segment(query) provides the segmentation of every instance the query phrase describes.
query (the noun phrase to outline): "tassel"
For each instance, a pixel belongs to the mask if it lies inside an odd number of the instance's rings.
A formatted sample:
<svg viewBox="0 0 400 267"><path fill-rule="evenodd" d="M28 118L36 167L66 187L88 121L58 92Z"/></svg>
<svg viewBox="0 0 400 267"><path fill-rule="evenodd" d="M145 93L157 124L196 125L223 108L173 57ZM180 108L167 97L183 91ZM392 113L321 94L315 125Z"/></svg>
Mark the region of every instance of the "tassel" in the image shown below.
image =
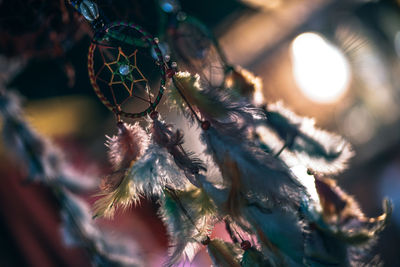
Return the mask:
<svg viewBox="0 0 400 267"><path fill-rule="evenodd" d="M208 252L212 261L215 266L222 267L240 267L240 262L239 264L240 259L239 248L234 246L233 244L225 242L219 239L213 239L208 242L207 247Z"/></svg>
<svg viewBox="0 0 400 267"><path fill-rule="evenodd" d="M312 119L300 117L284 107L280 102L272 105L268 105L266 112L266 126L273 130L285 143L278 155L283 149L287 150L292 153L282 153L283 160L287 162L292 162L291 158L295 158L298 163L318 173L333 174L341 171L347 167L347 162L353 155L351 147L343 138L331 133L319 129L315 127L315 121ZM266 137L261 139L267 141L271 138Z"/></svg>
<svg viewBox="0 0 400 267"><path fill-rule="evenodd" d="M161 199L161 205L159 214L167 229L170 239L169 261L165 265L170 266L177 264L182 259L192 261L197 252L200 248L199 241L203 236L207 236L210 232L214 223L215 206L204 191L200 189L192 189L185 191L172 190L167 187Z"/></svg>

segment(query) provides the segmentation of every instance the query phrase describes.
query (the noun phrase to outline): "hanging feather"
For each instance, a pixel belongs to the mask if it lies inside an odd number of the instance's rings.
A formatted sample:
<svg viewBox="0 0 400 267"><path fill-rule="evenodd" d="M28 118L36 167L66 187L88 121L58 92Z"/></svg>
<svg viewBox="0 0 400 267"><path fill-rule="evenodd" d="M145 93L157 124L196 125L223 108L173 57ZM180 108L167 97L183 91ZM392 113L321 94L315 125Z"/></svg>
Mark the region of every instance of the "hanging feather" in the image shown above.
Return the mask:
<svg viewBox="0 0 400 267"><path fill-rule="evenodd" d="M90 210L86 203L74 196L70 191L80 192L94 189L94 179L89 176L87 182L84 176L73 170L69 164L65 161L62 152L44 138L35 132L27 123L22 115L19 98L14 94L7 92L0 92L0 112L3 118L3 136L5 140L5 144L9 147L9 151L15 152L21 161L25 162L29 167L29 175L32 180L44 183L51 188L61 208L61 214L63 225L61 230L65 244L73 246L84 246L91 255L93 264L104 266L143 266L142 258L139 254L136 245L134 250L127 251L128 245L131 246L132 242L125 242L126 246L120 247L120 239L118 244L104 232L100 232L96 225L94 225L90 215Z"/></svg>
<svg viewBox="0 0 400 267"><path fill-rule="evenodd" d="M273 266L301 266L304 256L305 258L303 243L304 226L296 212L292 211L283 211L280 207L270 208L256 198L246 197L245 206L242 207L241 218L232 218L240 228L251 235L255 235L261 247L261 251ZM230 216L223 207L229 196L229 188L221 188L217 187L212 183L206 180L201 180L203 188L216 205L221 217Z"/></svg>
<svg viewBox="0 0 400 267"><path fill-rule="evenodd" d="M152 141L140 159L134 162L132 166L125 172L125 175L118 187L114 191L107 193L103 199L98 200L95 205L95 217L100 216L104 216L108 217L112 216L115 210L115 205L120 203L123 207L127 207L138 200L141 195L148 197L155 195L159 196L163 194L164 187L167 185L175 189L184 189L188 183L182 171L176 165L172 156L164 149Z"/></svg>
<svg viewBox="0 0 400 267"><path fill-rule="evenodd" d="M109 159L115 171L128 168L134 160L138 159L144 152L148 145L149 139L148 141L147 133L140 127L138 123L132 124L128 124L119 122L117 123L118 133L116 136L110 137L107 136L107 140L106 145L109 149L108 153Z"/></svg>
<svg viewBox="0 0 400 267"><path fill-rule="evenodd" d="M173 83L175 88L171 89L170 97L172 104L182 110L187 117L194 119L192 114L189 111L188 102L192 108L202 116L202 119L207 120L214 124L226 121L239 121L243 123L252 121L256 117L263 118L262 111L254 107L243 98L232 101L232 98L229 92L218 90L208 87L202 88L199 75L192 75L187 72L177 72L173 78Z"/></svg>
<svg viewBox="0 0 400 267"><path fill-rule="evenodd" d="M214 265L220 267L240 267L240 248L231 243L225 242L219 239L214 239L209 241L207 245L207 250Z"/></svg>
<svg viewBox="0 0 400 267"><path fill-rule="evenodd" d="M299 205L301 198L307 197L307 193L304 188L296 179L286 166L277 159L266 153L249 142L244 138L240 141L230 136L219 134L216 129L211 128L207 131L204 131L202 135L204 141L207 145L207 152L211 154L217 164L220 168L224 179L226 183L233 187L233 191L240 188L240 193L231 191L230 201L235 201L227 206L233 206L236 201L240 202L240 200L234 200L233 196L239 197L243 194L255 194L260 199L264 199L272 206L276 205L283 209L287 208L296 210ZM225 129L229 132L234 132L238 136L241 130L233 127L231 130ZM229 171L234 167L237 171Z"/></svg>
<svg viewBox="0 0 400 267"><path fill-rule="evenodd" d="M192 261L200 247L199 241L210 233L215 220L214 218L215 208L214 204L203 190L194 188L185 191L175 190L168 187L164 190L164 194L161 198L161 205L159 213L161 218L166 226L170 239L169 261L165 265L170 266L177 264L182 259Z"/></svg>
<svg viewBox="0 0 400 267"><path fill-rule="evenodd" d="M148 138L144 130L137 123L133 125L125 124L121 122L117 123L118 130L118 135L111 137L107 137L106 145L109 149L108 153L110 161L113 167L114 172L103 179L101 186L102 192L97 195L102 197L94 204L94 217L103 216L110 218L114 215L116 206L119 205L124 209L128 207L133 203L137 203L139 200L139 194L134 186L128 174L129 168L133 166L136 160L144 154L144 150L148 147Z"/></svg>
<svg viewBox="0 0 400 267"><path fill-rule="evenodd" d="M355 266L366 265L371 261L378 263L379 259L371 256L376 254L371 252L379 233L385 228L390 218L392 210L390 202L386 200L384 202L384 213L380 216L376 218L367 218L362 212L354 199L339 188L334 180L314 175L317 192L320 200L321 211L314 205L307 205L302 209L302 213L306 217L310 224L309 230L306 236L306 240L305 244L309 262L327 265L330 264Z"/></svg>
<svg viewBox="0 0 400 267"><path fill-rule="evenodd" d="M268 105L265 112L267 119L264 124L271 129L284 141L284 145L278 153L288 150L291 153L282 153L281 157L287 162L291 162L294 156L297 162L318 173L336 173L341 171L347 167L347 162L353 155L351 146L341 137L315 127L315 121L312 119L300 117L284 107L280 102L272 105ZM261 138L268 142L269 137Z"/></svg>
<svg viewBox="0 0 400 267"><path fill-rule="evenodd" d="M303 260L305 256L304 251L304 239L303 235L304 231L304 227L302 222L299 218L298 214L288 211L283 211L279 208L263 209L261 205L250 204L243 209L243 216L249 223L257 235L260 242L263 254L276 266L286 265L293 266L302 266Z"/></svg>
<svg viewBox="0 0 400 267"><path fill-rule="evenodd" d="M138 203L140 195L135 189L129 176L125 174L121 174L122 178L119 184L117 184L113 190L99 193L95 196L100 196L100 199L97 200L94 205L94 213L93 218L102 217L113 218L117 206L124 210L134 204Z"/></svg>
<svg viewBox="0 0 400 267"><path fill-rule="evenodd" d="M315 176L316 187L322 208L322 217L317 224L322 230L326 230L340 239L349 244L356 245L362 244L374 239L386 226L391 216L392 210L391 203L387 200L384 201L383 207L384 213L380 216L376 218L367 218L362 212L354 199L339 188L334 180Z"/></svg>
<svg viewBox="0 0 400 267"><path fill-rule="evenodd" d="M188 185L187 180L182 170L176 165L173 157L169 154L167 150L161 147L152 140L148 148L143 155L130 169L128 173L133 182L133 185L139 193L145 196L157 195L159 196L163 194L166 185L174 189L185 189Z"/></svg>
<svg viewBox="0 0 400 267"><path fill-rule="evenodd" d="M184 94L186 99L192 107L197 109L203 118L210 121L213 127L203 133L203 140L207 145L207 151L214 159L224 176L225 181L232 189L230 201L227 205L229 207L237 207L236 204L240 202L240 194L254 193L259 194L261 198L266 198L273 203L277 202L295 207L299 202L301 195L305 193L302 187L295 179L288 169L276 159L259 149L247 139L247 127L251 127L253 119L259 111L248 103L233 100L227 95L218 95L217 90L203 90L200 86L198 76L193 76L188 73L177 73L174 78L175 83L179 91ZM234 166L240 173L229 171ZM237 192L239 187L241 193Z"/></svg>
<svg viewBox="0 0 400 267"><path fill-rule="evenodd" d="M154 141L160 146L167 149L168 153L173 157L176 165L183 171L190 182L194 185L198 187L198 182L196 181L196 177L200 171L205 171L207 170L203 163L200 159L195 157L193 152L187 151L183 148L183 133L179 130L173 131L173 126L161 121L154 117L152 126L151 130Z"/></svg>

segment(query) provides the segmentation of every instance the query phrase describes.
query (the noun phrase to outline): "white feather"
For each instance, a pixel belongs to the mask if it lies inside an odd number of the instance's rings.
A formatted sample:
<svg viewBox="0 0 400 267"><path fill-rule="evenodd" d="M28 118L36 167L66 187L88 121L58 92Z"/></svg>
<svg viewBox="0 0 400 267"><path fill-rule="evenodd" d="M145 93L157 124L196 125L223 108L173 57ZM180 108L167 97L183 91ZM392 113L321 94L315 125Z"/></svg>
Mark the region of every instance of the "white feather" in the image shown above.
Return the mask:
<svg viewBox="0 0 400 267"><path fill-rule="evenodd" d="M182 170L177 167L172 156L168 153L166 149L162 148L153 142L148 147L143 156L138 160L134 164L129 171L128 175L132 181L132 185L135 187L136 191L147 196L155 195L159 196L163 194L164 187L167 185L175 189L184 189L188 182Z"/></svg>

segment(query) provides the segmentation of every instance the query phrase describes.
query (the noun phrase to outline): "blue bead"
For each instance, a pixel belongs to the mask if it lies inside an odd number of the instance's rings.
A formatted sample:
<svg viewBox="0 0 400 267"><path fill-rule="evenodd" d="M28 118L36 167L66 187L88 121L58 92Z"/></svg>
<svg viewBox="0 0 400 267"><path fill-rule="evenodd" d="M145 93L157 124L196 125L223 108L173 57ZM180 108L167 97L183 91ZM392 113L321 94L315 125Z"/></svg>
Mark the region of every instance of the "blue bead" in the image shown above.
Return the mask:
<svg viewBox="0 0 400 267"><path fill-rule="evenodd" d="M178 3L174 0L161 0L159 1L161 9L165 12L168 13L176 12L179 8L179 7Z"/></svg>
<svg viewBox="0 0 400 267"><path fill-rule="evenodd" d="M122 64L119 68L119 72L120 74L125 76L126 75L130 73L130 69L128 65L123 64L123 66Z"/></svg>

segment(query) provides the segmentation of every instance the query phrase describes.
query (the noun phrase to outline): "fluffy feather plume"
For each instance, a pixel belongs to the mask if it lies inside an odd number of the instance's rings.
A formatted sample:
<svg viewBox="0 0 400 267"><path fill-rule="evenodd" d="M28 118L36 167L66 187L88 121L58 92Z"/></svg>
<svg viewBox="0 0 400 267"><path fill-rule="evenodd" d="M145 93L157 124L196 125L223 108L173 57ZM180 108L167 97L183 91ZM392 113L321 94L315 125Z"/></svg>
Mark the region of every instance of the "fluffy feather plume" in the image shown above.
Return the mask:
<svg viewBox="0 0 400 267"><path fill-rule="evenodd" d="M114 172L103 179L101 186L102 192L97 195L102 197L94 204L94 217L103 216L110 218L114 215L116 206L119 205L124 209L130 206L131 204L139 201L139 195L132 183L132 179L128 176L128 172L138 158L142 156L148 145L148 138L144 130L137 123L133 125L125 124L119 121L118 126L118 135L111 137L107 137L106 145L109 149L109 159L112 164Z"/></svg>
<svg viewBox="0 0 400 267"><path fill-rule="evenodd" d="M153 127L151 128L152 136L155 142L160 146L166 149L171 156L173 157L176 164L185 174L188 179L193 185L198 186L198 182L196 180L196 175L198 175L200 171L206 171L204 164L200 159L195 157L193 152L187 151L183 148L183 133L179 130L173 131L173 125L168 125L161 121L156 118L153 122Z"/></svg>
<svg viewBox="0 0 400 267"><path fill-rule="evenodd" d="M109 217L113 215L115 205L121 203L123 207L127 207L131 204L138 200L141 195L148 197L154 195L159 196L163 194L164 187L168 185L173 188L178 189L184 189L188 183L182 170L177 167L173 158L165 149L154 143L150 143L150 144L140 159L134 162L131 167L126 170L125 175L117 189L107 194L108 198L103 203L102 199L98 200L95 210L95 215ZM116 198L110 196L118 196L119 202L115 201Z"/></svg>
<svg viewBox="0 0 400 267"><path fill-rule="evenodd" d="M316 207L311 205L302 210L310 225L305 244L308 257L308 262L328 265L337 264L335 265L365 266L369 266L367 263L372 261L378 263L377 257L371 259L371 255L375 255L371 251L377 237L377 234L383 230L387 224L392 211L391 203L385 199L384 204L384 213L380 216L376 218L368 218L362 213L354 199L348 195L337 186L335 181L327 178L323 178L315 176L316 187L322 208L322 212L317 211ZM372 264L371 266L377 266Z"/></svg>
<svg viewBox="0 0 400 267"><path fill-rule="evenodd" d="M240 267L240 249L231 243L224 242L223 240L218 239L214 239L210 241L208 245L207 244L207 249L212 261L215 266L226 267Z"/></svg>
<svg viewBox="0 0 400 267"><path fill-rule="evenodd" d="M123 211L135 203L139 202L139 198L140 196L133 185L131 180L129 176L124 173L121 175L122 179L119 184L115 186L115 189L99 193L96 195L102 197L96 201L94 205L94 213L93 218L102 217L111 218L114 216L117 206L122 208Z"/></svg>
<svg viewBox="0 0 400 267"><path fill-rule="evenodd" d="M234 184L233 191L240 187L240 193L232 191L231 196L236 196L254 194L260 199L264 199L272 206L276 205L282 208L289 208L296 209L299 205L301 198L307 196L305 189L296 179L286 166L277 159L268 154L244 139L239 141L229 136L222 135L212 128L202 134L203 139L207 145L208 151L214 158L215 161L220 168L224 179L227 184ZM232 128L231 132L238 133L238 129ZM235 167L236 171L233 172L228 169Z"/></svg>
<svg viewBox="0 0 400 267"><path fill-rule="evenodd" d="M137 192L145 196L155 195L159 196L163 194L165 186L168 186L174 189L184 189L187 187L188 183L184 173L175 163L174 159L168 152L168 151L152 141L142 157L137 161L135 163L129 171L128 175L133 182L132 185L135 187Z"/></svg>
<svg viewBox="0 0 400 267"><path fill-rule="evenodd" d="M133 124L129 124L118 122L117 125L118 130L118 134L112 137L107 137L106 145L109 149L108 153L109 159L115 171L128 168L131 164L131 162L135 160L145 153L144 152L148 145L148 137L145 131L140 127L138 123Z"/></svg>
<svg viewBox="0 0 400 267"><path fill-rule="evenodd" d="M187 72L178 72L173 79L175 88L171 90L171 95L172 103L182 110L184 114L190 117L194 116L189 111L186 103L182 98L181 93L190 104L194 111L200 114L202 118L213 123L231 121L240 121L244 124L244 121L252 121L256 117L262 117L263 115L261 111L253 106L244 99L237 99L233 102L230 93L208 87L202 88L199 75L192 75Z"/></svg>
<svg viewBox="0 0 400 267"><path fill-rule="evenodd" d="M170 257L166 265L171 266L176 264L182 259L192 261L197 252L200 247L199 242L203 238L209 234L214 223L215 206L204 191L200 189L192 189L184 191L173 190L167 187L164 195L161 199L161 207L159 213L167 229L170 239Z"/></svg>
<svg viewBox="0 0 400 267"><path fill-rule="evenodd" d="M284 161L294 161L290 159L295 157L297 162L314 171L320 173L330 174L342 171L347 165L348 160L353 156L351 146L341 137L315 127L315 121L312 119L301 117L289 110L285 108L280 102L267 106L266 113L267 120L265 122L266 126L275 132L284 142L284 149L291 153L282 153L282 157ZM268 136L261 139L268 142Z"/></svg>
<svg viewBox="0 0 400 267"><path fill-rule="evenodd" d="M388 200L385 200L383 205L384 213L380 216L376 218L368 218L363 214L355 200L337 186L335 181L331 179L316 177L315 180L317 190L322 208L322 218L323 224L318 224L321 228L327 230L342 240L349 244L353 244L355 245L362 244L374 239L386 226L393 210L391 204Z"/></svg>

